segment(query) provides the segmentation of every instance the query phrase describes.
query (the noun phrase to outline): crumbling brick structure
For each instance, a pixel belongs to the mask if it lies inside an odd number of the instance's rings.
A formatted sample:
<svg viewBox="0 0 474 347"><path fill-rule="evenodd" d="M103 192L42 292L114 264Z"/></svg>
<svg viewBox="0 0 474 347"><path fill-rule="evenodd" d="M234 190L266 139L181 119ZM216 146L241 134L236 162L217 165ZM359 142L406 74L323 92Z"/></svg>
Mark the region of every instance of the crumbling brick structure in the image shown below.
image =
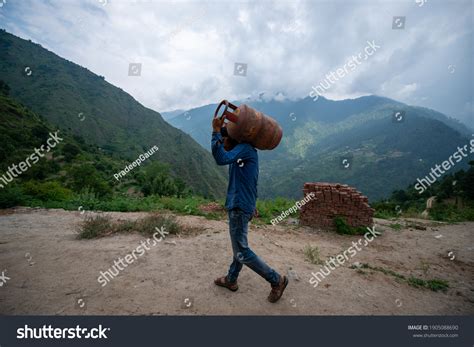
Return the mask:
<svg viewBox="0 0 474 347"><path fill-rule="evenodd" d="M374 210L368 205L368 198L354 188L348 186L335 183L329 183L317 182L315 183L305 183L303 191L305 197L312 192L316 196L302 207L300 213L300 224L309 226L329 228L334 228L334 219L337 215L343 217L349 225L354 227L361 226L372 226Z"/></svg>

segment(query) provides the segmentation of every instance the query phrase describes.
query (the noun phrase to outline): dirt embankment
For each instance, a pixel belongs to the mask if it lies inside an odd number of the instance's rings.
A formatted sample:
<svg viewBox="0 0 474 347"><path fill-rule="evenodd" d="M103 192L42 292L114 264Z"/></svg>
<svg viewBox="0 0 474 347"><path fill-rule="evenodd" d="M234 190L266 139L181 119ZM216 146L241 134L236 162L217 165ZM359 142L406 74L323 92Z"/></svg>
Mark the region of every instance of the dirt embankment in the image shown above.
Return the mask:
<svg viewBox="0 0 474 347"><path fill-rule="evenodd" d="M404 227L397 231L388 226L394 222L376 220L376 229L384 232L346 263L333 271L315 289L309 282L311 273L321 268L305 260L303 248L310 244L319 248L322 261L341 253L361 237L357 236L343 236L328 232L292 226L250 226L249 241L254 251L279 272L291 275L290 285L278 304L270 304L265 300L270 288L266 282L248 268L244 268L239 279L240 290L234 293L213 285L214 278L225 274L232 257L226 221L213 221L194 216L178 216L180 224L203 228L198 235L168 236L136 259L103 287L97 280L100 273L112 267L117 259L131 253L145 238L138 234L116 235L94 240L76 240L77 225L85 218L81 214L68 211L20 208L0 213L0 269L9 278L0 288L0 314L55 314L59 315L88 314L138 315L175 314L312 315L435 314L439 315L474 314L474 280L473 237L474 223L463 223L455 225L439 225L425 224L426 230ZM424 279L440 278L448 281L449 287L446 293L413 287L389 274L368 269L350 269L353 262L366 263L374 267L380 267L408 277L412 276ZM115 219L133 219L144 216L144 213L108 213Z"/></svg>

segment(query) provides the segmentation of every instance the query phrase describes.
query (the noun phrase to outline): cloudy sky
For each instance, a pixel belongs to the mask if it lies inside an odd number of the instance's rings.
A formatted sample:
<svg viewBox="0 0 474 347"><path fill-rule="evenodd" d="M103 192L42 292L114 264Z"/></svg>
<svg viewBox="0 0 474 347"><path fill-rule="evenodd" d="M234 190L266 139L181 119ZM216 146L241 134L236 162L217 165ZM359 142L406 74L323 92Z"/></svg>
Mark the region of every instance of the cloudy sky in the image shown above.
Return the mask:
<svg viewBox="0 0 474 347"><path fill-rule="evenodd" d="M352 56L364 51L368 40L379 46L374 54L329 86L323 95L332 99L352 98L369 94L383 95L409 104L432 108L474 126L473 113L473 4L472 0L325 1L190 1L132 0L0 0L0 26L13 34L36 42L59 55L87 68L128 92L146 106L158 111L190 108L226 99L242 99L263 93L281 98L299 98L308 96L312 87L323 81L328 73L344 66ZM235 63L247 64L246 76L235 75ZM129 76L131 62L141 64L140 76ZM393 29L394 16L405 17L396 23L403 28Z"/></svg>

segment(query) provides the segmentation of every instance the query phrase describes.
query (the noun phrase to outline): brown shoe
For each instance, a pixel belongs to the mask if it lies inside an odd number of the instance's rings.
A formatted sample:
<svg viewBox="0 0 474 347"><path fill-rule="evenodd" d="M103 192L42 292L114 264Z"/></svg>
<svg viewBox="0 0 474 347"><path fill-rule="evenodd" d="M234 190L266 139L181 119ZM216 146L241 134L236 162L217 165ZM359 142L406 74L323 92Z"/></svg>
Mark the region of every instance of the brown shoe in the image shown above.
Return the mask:
<svg viewBox="0 0 474 347"><path fill-rule="evenodd" d="M218 278L213 282L218 286L224 287L234 292L238 290L238 286L237 281L233 282L229 282L227 279L227 276L222 277Z"/></svg>
<svg viewBox="0 0 474 347"><path fill-rule="evenodd" d="M268 301L272 303L276 303L281 297L288 284L288 278L285 276L281 276L279 285L273 286L272 284L272 289L268 297Z"/></svg>

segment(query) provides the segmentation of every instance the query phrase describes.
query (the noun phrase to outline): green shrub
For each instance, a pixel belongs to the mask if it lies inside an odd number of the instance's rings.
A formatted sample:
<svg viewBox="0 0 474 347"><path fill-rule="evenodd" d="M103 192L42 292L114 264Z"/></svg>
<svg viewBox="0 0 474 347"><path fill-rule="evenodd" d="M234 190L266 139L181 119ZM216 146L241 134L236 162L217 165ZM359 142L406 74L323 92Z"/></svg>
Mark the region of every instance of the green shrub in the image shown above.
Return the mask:
<svg viewBox="0 0 474 347"><path fill-rule="evenodd" d="M407 280L409 284L415 287L421 287L429 289L436 292L441 291L446 292L449 287L449 285L447 281L439 279L425 280L413 277L411 277Z"/></svg>
<svg viewBox="0 0 474 347"><path fill-rule="evenodd" d="M190 215L202 215L201 211L199 210L199 206L203 204L210 202L200 197L177 198L173 197L162 197L160 200L164 208L167 209L178 212L183 213Z"/></svg>
<svg viewBox="0 0 474 347"><path fill-rule="evenodd" d="M77 156L81 151L79 147L74 144L68 143L67 143L63 146L62 151L66 161L69 162Z"/></svg>
<svg viewBox="0 0 474 347"><path fill-rule="evenodd" d="M430 186L421 194L414 188L414 184L409 186L406 190L397 190L393 192L388 200L373 203L372 206L376 211L375 216L379 218L389 218L397 216L395 208L398 205L403 212L403 217L417 217L426 209L426 200L432 196L436 196L437 200L430 212L430 218L440 221L452 222L469 221L474 221L474 161L470 161L468 165L472 166L466 172L462 169L454 173L445 175ZM462 199L464 206L456 206L443 203L444 199Z"/></svg>
<svg viewBox="0 0 474 347"><path fill-rule="evenodd" d="M439 279L432 279L434 280L430 280L426 281L426 287L436 292L437 291L441 291L446 292L449 287L449 285L447 281Z"/></svg>
<svg viewBox="0 0 474 347"><path fill-rule="evenodd" d="M108 234L113 233L113 226L110 217L106 216L102 216L98 215L100 216L95 216L87 218L81 225L80 230L78 237L81 239L90 239L99 237L104 236Z"/></svg>
<svg viewBox="0 0 474 347"><path fill-rule="evenodd" d="M431 219L438 221L453 222L470 221L474 221L474 204L468 201L464 207L457 207L454 205L444 203L435 203L433 207L429 212Z"/></svg>
<svg viewBox="0 0 474 347"><path fill-rule="evenodd" d="M27 197L25 196L21 187L15 184L11 184L3 188L0 188L0 208L8 208L20 205L25 204Z"/></svg>
<svg viewBox="0 0 474 347"><path fill-rule="evenodd" d="M76 194L73 200L76 204L78 206L83 206L84 209L89 210L93 210L97 209L97 206L100 202L101 201L98 196L94 191L87 187L80 192L81 193Z"/></svg>
<svg viewBox="0 0 474 347"><path fill-rule="evenodd" d="M396 217L397 216L392 213L386 211L380 210L376 210L374 214L375 219L376 218L385 219L391 219Z"/></svg>
<svg viewBox="0 0 474 347"><path fill-rule="evenodd" d="M29 181L23 184L23 190L25 194L30 196L31 198L43 201L65 201L73 197L73 193L69 189L62 187L57 181L45 182Z"/></svg>
<svg viewBox="0 0 474 347"><path fill-rule="evenodd" d="M374 215L376 218L389 219L397 217L399 215L396 207L401 205L395 204L397 203L384 201L382 202L378 202L371 204L371 207L375 209L375 213Z"/></svg>
<svg viewBox="0 0 474 347"><path fill-rule="evenodd" d="M28 180L40 181L52 176L52 175L57 174L60 169L59 165L56 161L52 160L47 160L43 158L34 165L27 171L23 174L23 179Z"/></svg>
<svg viewBox="0 0 474 347"><path fill-rule="evenodd" d="M35 126L34 126L31 131L31 134L35 137L42 143L46 143L49 137L49 133L50 131L47 126L43 125L44 124L40 124Z"/></svg>
<svg viewBox="0 0 474 347"><path fill-rule="evenodd" d="M391 270L376 266L372 266L365 263L360 267L364 269L369 269L381 272L387 275L393 276L399 280L407 283L412 286L416 288L426 288L436 292L442 290L440 291L446 292L449 285L447 281L440 279L423 280L423 279L411 276L408 279L404 276ZM352 269L356 269L358 267L351 266Z"/></svg>
<svg viewBox="0 0 474 347"><path fill-rule="evenodd" d="M366 263L361 264L361 268L368 269L381 272L387 275L390 275L397 278L404 280L406 280L406 278L402 275L391 270L376 266L372 266Z"/></svg>
<svg viewBox="0 0 474 347"><path fill-rule="evenodd" d="M174 178L170 173L170 169L168 164L161 163L157 161L154 161L146 166L138 176L138 179L142 187L142 191L145 196L153 195L164 196L176 196L180 197L186 195L186 186L183 180L179 178Z"/></svg>
<svg viewBox="0 0 474 347"><path fill-rule="evenodd" d="M30 201L27 205L32 205L46 207L63 208L67 210L77 210L80 205L85 210L114 211L126 212L149 211L154 211L166 209L176 212L191 215L199 215L216 217L214 216L218 214L201 212L198 207L202 204L211 202L201 197L178 198L176 197L160 197L155 195L144 197L129 196L125 194L117 193L107 198L101 197L88 186L79 193L72 193L72 196L66 201L43 201L39 199L33 199L33 197L29 197ZM13 193L13 197L18 193ZM26 199L21 199L22 203Z"/></svg>
<svg viewBox="0 0 474 347"><path fill-rule="evenodd" d="M109 184L95 168L92 164L84 164L83 165L77 166L72 167L69 171L69 175L71 179L70 185L72 189L76 192L80 193L86 189L88 189L96 193L100 197L106 197L111 195L112 190Z"/></svg>
<svg viewBox="0 0 474 347"><path fill-rule="evenodd" d="M166 232L170 234L176 234L179 232L180 228L176 221L176 218L173 216L166 216L158 214L154 214L138 220L135 222L136 228L139 232L150 236L157 232L156 228L161 229L159 228L164 227Z"/></svg>
<svg viewBox="0 0 474 347"><path fill-rule="evenodd" d="M390 224L389 227L395 230L400 230L402 229L402 225L398 223L393 223L395 224Z"/></svg>
<svg viewBox="0 0 474 347"><path fill-rule="evenodd" d="M423 280L415 277L411 277L409 278L408 279L408 284L415 287L424 287L426 286L426 282Z"/></svg>
<svg viewBox="0 0 474 347"><path fill-rule="evenodd" d="M334 225L337 233L341 234L354 235L362 235L366 233L367 232L367 228L362 226L357 227L353 227L348 224L344 218L345 217L338 216L334 218Z"/></svg>
<svg viewBox="0 0 474 347"><path fill-rule="evenodd" d="M115 226L114 231L120 233L127 233L135 231L136 227L136 225L135 221L124 221L120 223L119 223Z"/></svg>
<svg viewBox="0 0 474 347"><path fill-rule="evenodd" d="M283 212L295 205L295 200L294 200L279 197L272 200L257 200L256 207L259 214L259 219L265 223L270 224L272 219L275 218ZM297 212L289 216L296 218L298 217L298 212Z"/></svg>

